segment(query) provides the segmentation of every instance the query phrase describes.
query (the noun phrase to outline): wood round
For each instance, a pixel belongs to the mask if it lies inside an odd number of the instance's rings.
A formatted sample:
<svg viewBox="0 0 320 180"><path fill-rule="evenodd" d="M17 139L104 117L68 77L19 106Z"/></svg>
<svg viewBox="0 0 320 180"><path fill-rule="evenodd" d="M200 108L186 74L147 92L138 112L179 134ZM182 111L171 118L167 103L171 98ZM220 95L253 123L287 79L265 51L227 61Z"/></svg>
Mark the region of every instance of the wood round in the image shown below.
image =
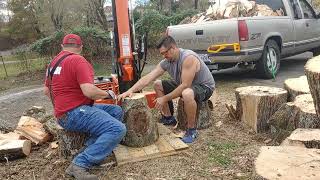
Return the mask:
<svg viewBox="0 0 320 180"><path fill-rule="evenodd" d="M305 73L307 77L311 95L312 95L313 101L315 106L315 110L319 118L320 118L320 56L317 56L308 61L306 65L305 66Z"/></svg>

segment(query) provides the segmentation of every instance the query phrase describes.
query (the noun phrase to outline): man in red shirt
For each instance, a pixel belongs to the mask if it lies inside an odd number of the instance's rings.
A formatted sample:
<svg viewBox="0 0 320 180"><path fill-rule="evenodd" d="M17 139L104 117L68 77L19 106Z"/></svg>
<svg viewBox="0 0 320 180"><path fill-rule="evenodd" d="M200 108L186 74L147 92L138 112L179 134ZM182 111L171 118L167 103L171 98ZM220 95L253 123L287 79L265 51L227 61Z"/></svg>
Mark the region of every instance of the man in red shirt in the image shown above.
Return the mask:
<svg viewBox="0 0 320 180"><path fill-rule="evenodd" d="M115 98L113 91L104 91L94 86L94 72L91 65L85 58L80 55L83 46L80 36L73 34L69 34L64 37L62 45L62 51L53 59L48 68L46 81L45 82L44 92L52 101L54 108L54 114L59 124L66 130L87 133L89 137L85 144L86 148L76 156L72 162L66 170L66 174L73 176L77 179L98 179L96 175L90 174L86 171L91 167L100 163L107 157L122 139L127 131L125 125L121 122L123 117L123 112L120 106L114 105L93 105L94 100L108 98Z"/></svg>

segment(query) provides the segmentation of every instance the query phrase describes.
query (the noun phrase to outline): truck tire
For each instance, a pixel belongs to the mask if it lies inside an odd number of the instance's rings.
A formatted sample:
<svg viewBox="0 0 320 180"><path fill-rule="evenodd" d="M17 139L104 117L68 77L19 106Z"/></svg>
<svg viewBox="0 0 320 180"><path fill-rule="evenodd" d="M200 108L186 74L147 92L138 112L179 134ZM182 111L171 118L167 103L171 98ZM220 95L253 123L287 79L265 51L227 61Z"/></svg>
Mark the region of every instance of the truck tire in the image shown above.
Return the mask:
<svg viewBox="0 0 320 180"><path fill-rule="evenodd" d="M318 47L311 50L311 52L312 52L314 57L317 56L319 56L320 54L320 47Z"/></svg>
<svg viewBox="0 0 320 180"><path fill-rule="evenodd" d="M262 52L262 57L257 61L256 66L256 71L259 76L259 77L267 79L275 78L276 74L277 74L280 68L280 51L279 46L276 41L275 41L271 39L267 41L264 47L263 54Z"/></svg>

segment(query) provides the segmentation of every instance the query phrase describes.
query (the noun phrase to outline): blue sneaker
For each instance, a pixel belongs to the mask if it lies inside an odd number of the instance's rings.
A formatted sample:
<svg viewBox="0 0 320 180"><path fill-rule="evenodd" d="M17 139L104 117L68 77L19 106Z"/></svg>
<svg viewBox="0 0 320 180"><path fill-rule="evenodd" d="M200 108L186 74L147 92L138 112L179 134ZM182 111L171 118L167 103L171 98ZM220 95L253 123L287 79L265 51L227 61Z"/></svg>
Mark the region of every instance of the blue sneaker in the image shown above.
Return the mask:
<svg viewBox="0 0 320 180"><path fill-rule="evenodd" d="M177 122L174 116L162 116L162 118L160 120L161 123L165 125L176 125Z"/></svg>
<svg viewBox="0 0 320 180"><path fill-rule="evenodd" d="M193 143L197 137L198 135L198 133L196 129L194 128L190 128L192 129L187 129L187 130L183 138L182 139L183 142L189 144L189 143Z"/></svg>

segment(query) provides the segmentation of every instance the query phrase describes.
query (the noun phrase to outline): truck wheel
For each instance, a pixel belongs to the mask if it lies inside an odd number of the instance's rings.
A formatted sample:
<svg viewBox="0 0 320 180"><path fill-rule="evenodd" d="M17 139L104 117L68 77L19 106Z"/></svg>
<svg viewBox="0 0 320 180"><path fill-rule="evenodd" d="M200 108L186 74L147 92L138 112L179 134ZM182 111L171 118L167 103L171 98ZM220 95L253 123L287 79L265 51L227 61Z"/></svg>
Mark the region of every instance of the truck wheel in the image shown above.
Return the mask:
<svg viewBox="0 0 320 180"><path fill-rule="evenodd" d="M278 44L273 40L268 40L264 47L263 53L261 59L257 61L256 66L256 71L258 75L262 78L270 79L275 77L279 70L280 66L280 50Z"/></svg>
<svg viewBox="0 0 320 180"><path fill-rule="evenodd" d="M315 48L310 51L312 52L314 57L317 56L319 56L320 54L320 47L316 48Z"/></svg>

